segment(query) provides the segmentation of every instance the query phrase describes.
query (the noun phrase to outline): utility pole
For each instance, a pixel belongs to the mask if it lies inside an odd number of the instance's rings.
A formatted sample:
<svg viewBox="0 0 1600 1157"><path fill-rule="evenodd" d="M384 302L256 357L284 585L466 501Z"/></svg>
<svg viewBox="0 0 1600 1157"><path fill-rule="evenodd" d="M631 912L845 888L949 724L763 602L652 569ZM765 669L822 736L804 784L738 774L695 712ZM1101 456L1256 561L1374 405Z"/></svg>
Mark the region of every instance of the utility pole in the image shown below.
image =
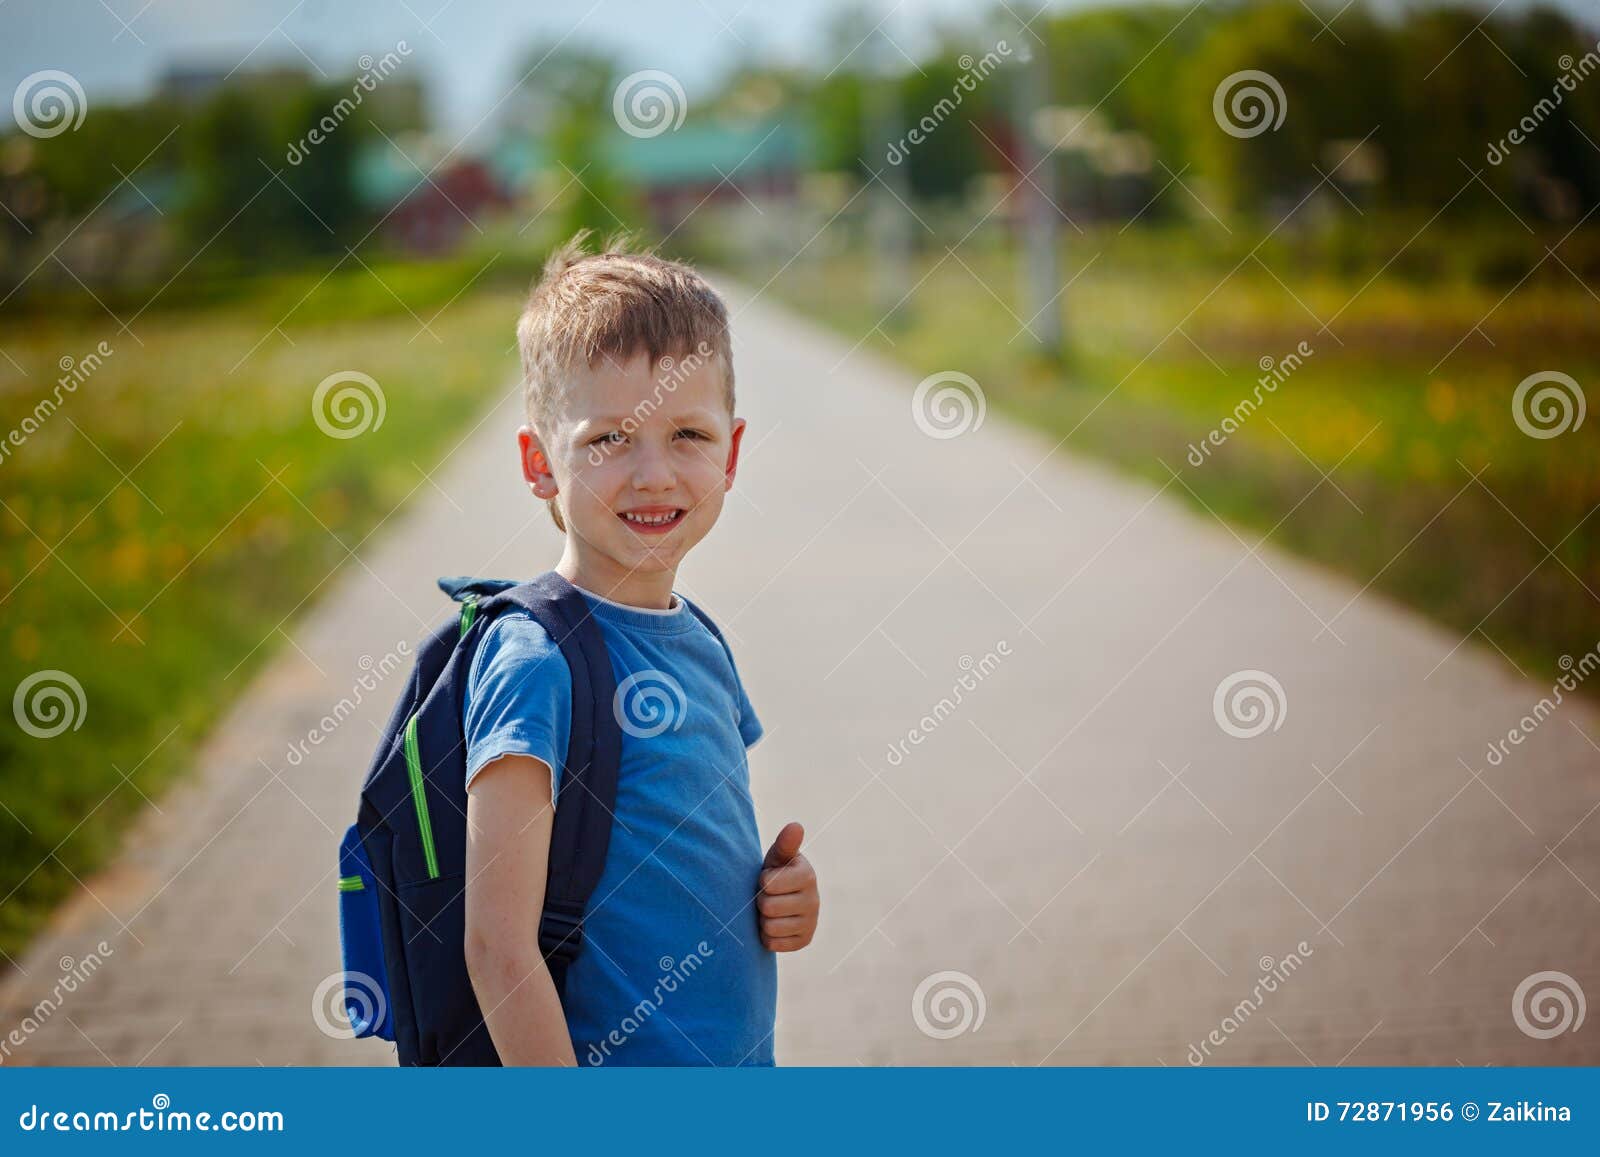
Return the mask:
<svg viewBox="0 0 1600 1157"><path fill-rule="evenodd" d="M1035 34L1019 23L1018 31L1023 71L1016 88L1015 135L1019 143L1018 162L1024 179L1017 192L1023 199L1023 214L1020 311L1040 351L1055 358L1062 347L1062 319L1066 302L1057 296L1061 289L1058 259L1062 237L1059 220L1054 142L1041 142L1037 134L1038 112L1050 106L1049 60L1044 46L1033 42Z"/></svg>
<svg viewBox="0 0 1600 1157"><path fill-rule="evenodd" d="M896 149L897 164L889 161L890 148L900 140L901 124L898 94L888 41L880 26L873 30L863 48L866 57L863 72L863 109L866 168L877 173L878 188L869 193L868 226L874 305L883 327L892 328L903 320L903 299L910 284L909 187L902 154Z"/></svg>

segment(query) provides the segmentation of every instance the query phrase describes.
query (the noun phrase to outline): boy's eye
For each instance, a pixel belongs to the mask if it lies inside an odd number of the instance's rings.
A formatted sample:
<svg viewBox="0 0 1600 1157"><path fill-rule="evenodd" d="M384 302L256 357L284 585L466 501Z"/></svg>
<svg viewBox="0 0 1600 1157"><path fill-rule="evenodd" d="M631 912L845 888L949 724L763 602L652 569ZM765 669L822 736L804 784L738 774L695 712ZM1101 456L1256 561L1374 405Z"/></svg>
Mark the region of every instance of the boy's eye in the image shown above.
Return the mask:
<svg viewBox="0 0 1600 1157"><path fill-rule="evenodd" d="M678 435L693 439L704 440L707 436L704 432L697 429L685 428L677 431Z"/></svg>
<svg viewBox="0 0 1600 1157"><path fill-rule="evenodd" d="M624 440L625 436L621 431L612 431L601 435L591 440L590 445L609 444L618 444Z"/></svg>

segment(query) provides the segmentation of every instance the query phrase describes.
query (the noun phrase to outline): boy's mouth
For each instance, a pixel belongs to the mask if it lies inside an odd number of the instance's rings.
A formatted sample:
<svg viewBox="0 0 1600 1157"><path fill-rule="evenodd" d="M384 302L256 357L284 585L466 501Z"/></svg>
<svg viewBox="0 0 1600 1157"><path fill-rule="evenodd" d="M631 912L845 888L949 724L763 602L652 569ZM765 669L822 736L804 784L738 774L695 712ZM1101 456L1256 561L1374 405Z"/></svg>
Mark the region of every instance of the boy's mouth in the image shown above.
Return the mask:
<svg viewBox="0 0 1600 1157"><path fill-rule="evenodd" d="M640 507L619 513L618 517L634 531L645 534L659 534L667 532L683 520L687 512L682 508L662 506Z"/></svg>

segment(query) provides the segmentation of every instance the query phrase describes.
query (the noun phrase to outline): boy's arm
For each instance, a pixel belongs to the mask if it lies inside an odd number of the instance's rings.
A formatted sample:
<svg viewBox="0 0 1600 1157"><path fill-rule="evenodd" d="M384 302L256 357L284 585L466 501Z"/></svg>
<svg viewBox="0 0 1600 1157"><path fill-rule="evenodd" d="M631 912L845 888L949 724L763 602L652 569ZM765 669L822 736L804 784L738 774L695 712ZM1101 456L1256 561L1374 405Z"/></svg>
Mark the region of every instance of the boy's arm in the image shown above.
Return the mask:
<svg viewBox="0 0 1600 1157"><path fill-rule="evenodd" d="M505 755L484 766L472 780L468 794L466 868L466 960L470 978L495 1046L503 1065L577 1065L560 1000L538 944L539 915L543 909L553 819L551 770L543 761L526 755Z"/></svg>

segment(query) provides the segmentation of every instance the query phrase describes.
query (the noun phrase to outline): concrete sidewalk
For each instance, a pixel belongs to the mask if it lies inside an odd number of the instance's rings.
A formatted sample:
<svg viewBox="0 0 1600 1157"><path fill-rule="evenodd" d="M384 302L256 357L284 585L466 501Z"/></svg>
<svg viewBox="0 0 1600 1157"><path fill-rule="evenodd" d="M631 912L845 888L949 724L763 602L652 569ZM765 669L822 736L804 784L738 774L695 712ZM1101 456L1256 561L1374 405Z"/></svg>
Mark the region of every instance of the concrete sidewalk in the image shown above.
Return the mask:
<svg viewBox="0 0 1600 1157"><path fill-rule="evenodd" d="M1566 974L1527 987L1600 994L1600 713L1569 700L1495 767L1484 754L1550 693L1487 650L1343 580L1254 544L1146 484L1116 477L994 417L959 438L930 438L912 419L912 376L732 286L741 412L752 421L739 483L719 529L688 563L679 585L721 620L768 734L750 757L764 837L800 818L824 887L823 925L812 948L781 961L780 1063L1065 1064L1600 1063L1598 1026L1542 1037L1533 993L1514 1011L1518 986L1539 972ZM196 775L145 818L120 861L65 908L2 994L8 1029L103 938L113 953L15 1052L11 1063L393 1063L390 1045L334 1040L317 1029L312 995L338 964L334 850L399 681L383 685L297 767L287 754L364 675L450 610L432 582L442 572L531 576L556 560L558 537L515 473L516 398L509 395L315 601L273 663L209 741ZM1251 739L1252 716L1214 702L1220 684L1243 671L1272 723Z"/></svg>

